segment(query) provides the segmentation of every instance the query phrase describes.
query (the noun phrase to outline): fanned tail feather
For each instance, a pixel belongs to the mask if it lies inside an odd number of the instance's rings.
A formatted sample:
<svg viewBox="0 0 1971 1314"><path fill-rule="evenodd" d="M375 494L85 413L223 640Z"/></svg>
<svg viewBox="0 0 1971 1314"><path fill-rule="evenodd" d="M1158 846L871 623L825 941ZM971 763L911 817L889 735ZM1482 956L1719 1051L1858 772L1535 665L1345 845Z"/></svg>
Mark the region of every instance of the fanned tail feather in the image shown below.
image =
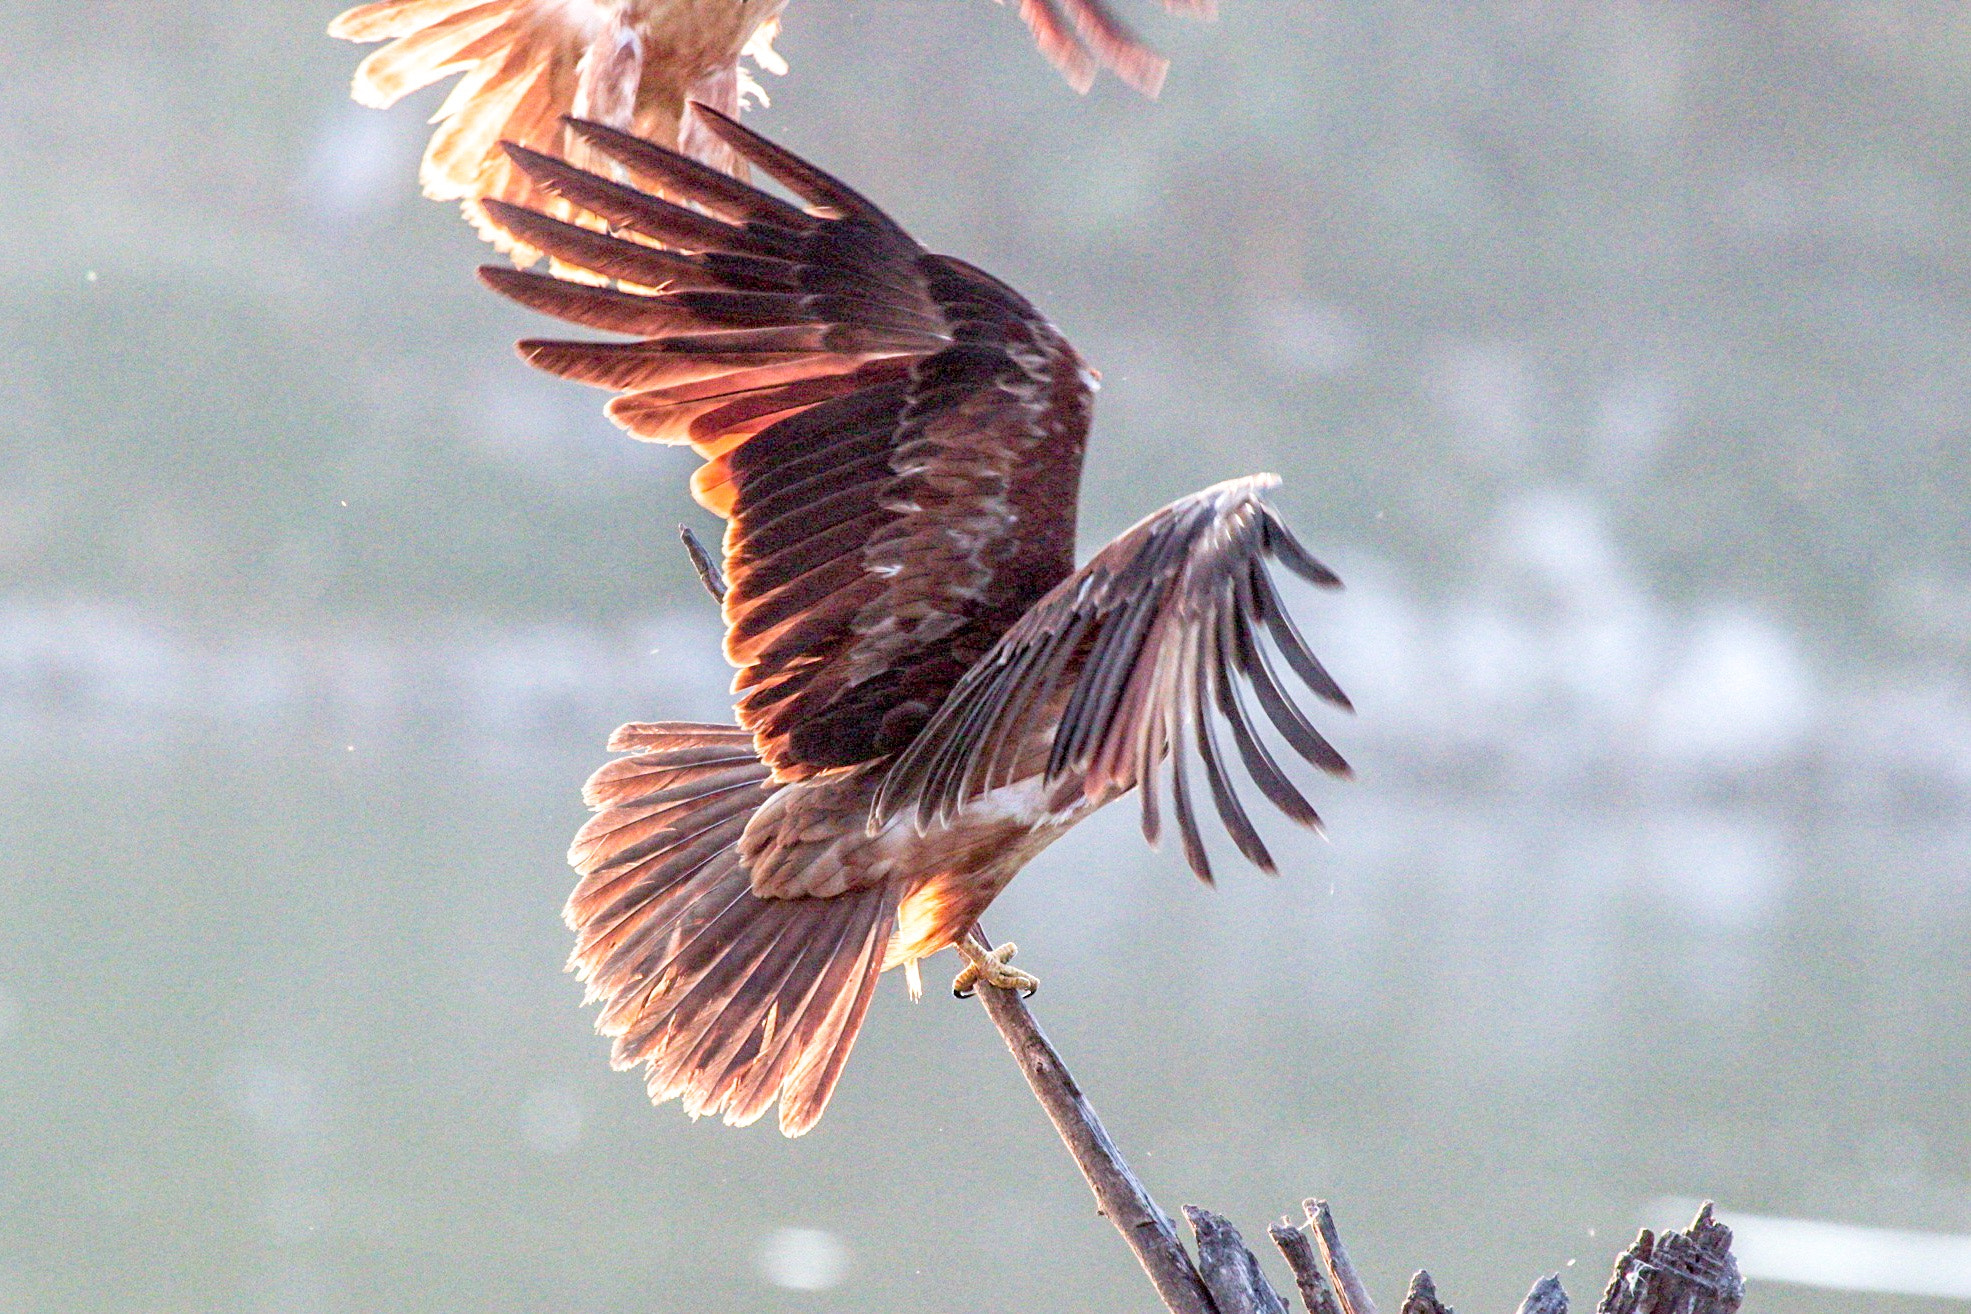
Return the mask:
<svg viewBox="0 0 1971 1314"><path fill-rule="evenodd" d="M896 893L886 884L831 898L762 898L755 896L737 844L751 815L777 790L745 730L726 726L657 723L625 726L611 739L611 749L634 753L596 771L584 793L597 815L576 835L569 858L582 877L563 914L578 938L570 965L602 1007L597 1029L615 1038L611 1063L620 1070L647 1063L647 1086L654 1101L678 1098L689 1115L721 1114L729 1125L750 1125L778 1100L780 1129L792 1137L810 1129L825 1109L864 1018L898 917Z"/></svg>

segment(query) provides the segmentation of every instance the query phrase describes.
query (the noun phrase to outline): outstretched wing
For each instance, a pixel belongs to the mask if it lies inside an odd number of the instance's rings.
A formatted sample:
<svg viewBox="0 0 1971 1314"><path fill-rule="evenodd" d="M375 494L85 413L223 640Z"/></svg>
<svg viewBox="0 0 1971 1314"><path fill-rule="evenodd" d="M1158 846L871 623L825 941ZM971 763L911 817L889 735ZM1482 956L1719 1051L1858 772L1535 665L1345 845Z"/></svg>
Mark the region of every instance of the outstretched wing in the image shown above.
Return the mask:
<svg viewBox="0 0 1971 1314"><path fill-rule="evenodd" d="M1347 775L1348 765L1302 713L1280 678L1265 640L1314 694L1345 710L1349 701L1299 636L1267 572L1270 559L1323 588L1340 582L1297 543L1260 495L1278 479L1264 475L1223 483L1174 503L1139 522L1043 598L962 681L924 731L889 771L871 814L872 829L909 813L921 830L943 825L966 803L1018 780L1044 750L1044 779L1098 803L1140 786L1145 834L1154 843L1161 827L1157 780L1168 762L1172 805L1188 862L1202 879L1212 879L1189 787L1187 756L1195 748L1215 808L1240 851L1265 871L1274 866L1234 787L1215 722L1224 721L1246 773L1270 801L1299 823L1318 828L1319 817L1260 738L1247 692L1288 745L1316 767Z"/></svg>
<svg viewBox="0 0 1971 1314"><path fill-rule="evenodd" d="M610 224L616 236L489 201L504 226L558 260L619 282L613 289L497 267L480 271L490 286L533 308L590 327L641 336L636 342L523 341L525 358L554 374L619 391L608 413L638 438L689 445L707 460L691 481L699 502L729 520L724 540L726 653L737 668L738 715L780 781L877 758L907 746L973 661L1072 567L1075 504L1091 399L1088 373L1069 344L1016 292L965 263L928 253L862 196L725 117L699 107L704 122L734 149L809 205L800 209L653 144L589 123L570 124L585 141L689 209L521 148L509 153L537 186Z"/></svg>

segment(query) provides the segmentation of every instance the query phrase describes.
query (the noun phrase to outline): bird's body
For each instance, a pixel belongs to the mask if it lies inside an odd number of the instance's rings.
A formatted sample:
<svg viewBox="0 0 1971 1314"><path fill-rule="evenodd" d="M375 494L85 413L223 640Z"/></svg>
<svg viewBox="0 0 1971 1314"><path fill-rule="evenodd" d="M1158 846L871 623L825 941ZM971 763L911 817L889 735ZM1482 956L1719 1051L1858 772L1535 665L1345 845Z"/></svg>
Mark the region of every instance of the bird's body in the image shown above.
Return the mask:
<svg viewBox="0 0 1971 1314"><path fill-rule="evenodd" d="M330 34L358 42L389 41L359 65L351 93L362 104L386 108L404 95L455 74L464 75L439 111L420 174L426 196L459 202L481 235L528 266L539 251L505 230L483 203L488 197L570 218L580 215L536 189L498 150L502 140L587 163L580 141L564 136L562 116L599 122L676 149L728 172L743 172L741 162L717 136L702 129L686 109L696 102L735 116L748 96L759 92L741 58L777 74L787 70L771 44L788 0L379 0L344 12L330 25ZM1126 30L1099 0L1021 0L1021 12L1041 49L1076 87L1086 91L1099 68L1108 68L1149 95L1159 88L1168 64ZM1169 7L1207 16L1214 0L1164 0Z"/></svg>
<svg viewBox="0 0 1971 1314"><path fill-rule="evenodd" d="M698 501L725 518L723 608L740 725L626 725L586 795L597 812L570 850L582 878L566 909L582 974L622 1067L648 1062L650 1093L744 1124L780 1100L783 1131L805 1132L825 1107L880 973L956 944L1022 866L1092 810L1140 788L1147 836L1162 830L1162 781L1190 865L1211 875L1188 776L1195 757L1217 814L1240 850L1264 868L1272 861L1238 797L1219 726L1253 784L1295 821L1319 820L1256 731L1268 722L1298 755L1329 772L1347 768L1284 691L1272 653L1319 697L1347 702L1292 627L1266 567L1273 560L1320 585L1336 581L1297 545L1263 499L1270 475L1222 483L1155 512L1075 569L1075 505L1092 401L1092 375L1060 333L1013 289L961 261L927 252L862 196L709 109L707 129L807 203L793 206L669 151L596 124L569 125L586 145L679 205L518 146L510 157L537 188L610 224L611 234L490 202L506 229L582 273L579 281L497 267L481 271L490 286L532 307L633 341L521 343L534 365L619 392L608 413L638 438L690 445L705 461L691 482Z"/></svg>

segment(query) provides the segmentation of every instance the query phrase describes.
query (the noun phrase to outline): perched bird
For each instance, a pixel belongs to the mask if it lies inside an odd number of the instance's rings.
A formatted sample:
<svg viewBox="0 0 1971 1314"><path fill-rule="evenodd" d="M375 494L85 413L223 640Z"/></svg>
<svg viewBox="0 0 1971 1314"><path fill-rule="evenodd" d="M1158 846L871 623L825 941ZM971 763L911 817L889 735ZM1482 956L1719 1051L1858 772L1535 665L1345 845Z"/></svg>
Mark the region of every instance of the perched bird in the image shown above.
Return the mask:
<svg viewBox="0 0 1971 1314"><path fill-rule="evenodd" d="M380 0L350 9L331 22L330 35L358 42L389 41L359 64L351 91L358 103L381 108L453 74L464 74L440 109L421 169L422 190L432 199L461 201L466 216L486 239L528 266L539 252L503 227L483 201L493 197L569 218L574 214L537 189L497 148L503 139L587 163L579 140L563 136L563 115L610 125L678 149L727 172L740 172L740 162L719 137L693 122L686 108L695 101L735 116L750 94L764 100L741 61L778 74L788 68L771 46L787 0ZM1168 62L1140 42L1100 0L1020 0L1020 11L1041 50L1078 90L1086 91L1104 67L1151 97L1160 89ZM1215 0L1163 0L1166 8L1208 18Z"/></svg>
<svg viewBox="0 0 1971 1314"><path fill-rule="evenodd" d="M705 460L690 482L699 503L726 519L721 570L700 564L722 603L738 726L664 722L623 726L585 793L595 813L570 848L580 880L564 912L578 939L572 956L621 1069L647 1062L651 1097L748 1124L779 1098L781 1130L800 1135L820 1118L882 973L952 946L970 961L964 978L1030 988L1032 979L965 940L980 914L1027 862L1086 815L1135 788L1153 843L1167 802L1190 867L1210 881L1190 759L1237 848L1265 870L1274 865L1235 788L1232 760L1288 818L1315 827L1319 818L1261 737L1265 724L1308 763L1340 775L1349 769L1288 694L1281 663L1317 696L1345 709L1349 702L1297 633L1268 570L1270 560L1322 587L1339 582L1297 543L1264 499L1268 474L1222 483L1152 513L1075 570L1076 501L1094 386L1091 372L1058 330L1014 290L964 261L928 252L860 194L717 111L700 109L707 130L806 204L794 205L661 147L596 123L569 121L573 136L670 201L517 145L506 152L537 188L608 222L611 234L489 200L494 216L523 240L612 287L489 265L480 277L511 299L575 324L632 336L630 341L522 341L521 355L544 371L617 391L607 413L638 439L688 445Z"/></svg>

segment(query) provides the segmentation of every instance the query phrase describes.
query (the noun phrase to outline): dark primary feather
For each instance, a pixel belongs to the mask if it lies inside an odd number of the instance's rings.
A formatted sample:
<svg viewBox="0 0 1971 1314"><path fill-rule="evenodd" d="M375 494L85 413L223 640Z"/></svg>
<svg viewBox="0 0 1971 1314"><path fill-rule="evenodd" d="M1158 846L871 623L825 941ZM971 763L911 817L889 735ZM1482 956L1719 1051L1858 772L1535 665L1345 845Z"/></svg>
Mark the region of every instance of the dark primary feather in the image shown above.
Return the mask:
<svg viewBox="0 0 1971 1314"><path fill-rule="evenodd" d="M569 131L663 198L530 150L512 148L510 158L542 191L608 222L608 233L489 202L502 225L563 264L617 281L613 288L501 268L481 271L487 284L527 306L586 327L634 335L634 342L524 341L522 355L550 373L618 391L608 413L638 438L691 445L706 461L691 481L696 498L730 521L724 540L725 612L740 715L777 780L791 781L902 750L974 661L1072 566L1075 504L1092 392L1079 356L1017 292L965 263L926 252L862 195L726 117L700 108L706 128L807 204L791 205L668 150L598 125L571 121Z"/></svg>
<svg viewBox="0 0 1971 1314"><path fill-rule="evenodd" d="M1263 716L1298 755L1325 771L1346 775L1348 765L1306 718L1282 685L1261 633L1314 694L1346 710L1350 704L1292 626L1266 568L1270 558L1323 587L1339 582L1296 543L1260 495L1275 480L1265 476L1225 483L1177 502L1140 522L1039 601L961 681L934 718L889 772L871 813L871 828L908 814L921 830L947 825L967 802L1012 783L1022 745L1047 742L1046 780L1074 780L1079 797L1100 802L1140 785L1145 833L1154 841L1161 826L1157 776L1168 759L1173 809L1188 861L1200 877L1211 879L1186 759L1195 754L1215 811L1240 851L1266 871L1275 865L1237 792L1217 723L1228 727L1232 751L1261 793L1293 820L1318 827L1319 817L1262 741L1247 690Z"/></svg>

